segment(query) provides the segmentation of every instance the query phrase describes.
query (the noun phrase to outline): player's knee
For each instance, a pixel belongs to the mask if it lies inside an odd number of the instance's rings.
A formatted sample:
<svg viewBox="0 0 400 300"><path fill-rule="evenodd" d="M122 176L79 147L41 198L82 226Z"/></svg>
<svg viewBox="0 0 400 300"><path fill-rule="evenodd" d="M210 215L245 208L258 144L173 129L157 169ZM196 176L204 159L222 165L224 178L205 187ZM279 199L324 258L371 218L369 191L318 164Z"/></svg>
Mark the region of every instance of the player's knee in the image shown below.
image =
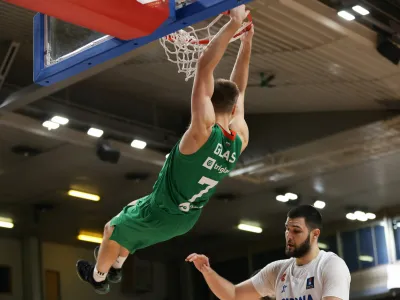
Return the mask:
<svg viewBox="0 0 400 300"><path fill-rule="evenodd" d="M111 235L114 229L114 227L110 225L110 222L109 222L105 225L104 230L104 237L105 237L109 238Z"/></svg>

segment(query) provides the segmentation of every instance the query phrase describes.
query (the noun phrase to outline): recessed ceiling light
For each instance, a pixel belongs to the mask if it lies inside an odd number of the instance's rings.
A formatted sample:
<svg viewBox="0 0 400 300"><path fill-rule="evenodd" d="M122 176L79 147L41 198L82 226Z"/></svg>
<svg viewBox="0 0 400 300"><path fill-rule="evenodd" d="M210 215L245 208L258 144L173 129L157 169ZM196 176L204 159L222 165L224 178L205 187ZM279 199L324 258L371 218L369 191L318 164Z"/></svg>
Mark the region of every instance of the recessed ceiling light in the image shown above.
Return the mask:
<svg viewBox="0 0 400 300"><path fill-rule="evenodd" d="M290 200L284 195L277 195L276 198L277 201L282 202L287 202Z"/></svg>
<svg viewBox="0 0 400 300"><path fill-rule="evenodd" d="M131 146L138 149L144 149L146 147L147 143L143 141L139 140L136 140L136 139L132 141Z"/></svg>
<svg viewBox="0 0 400 300"><path fill-rule="evenodd" d="M61 125L66 125L69 121L69 119L59 116L54 116L51 120L52 122L57 123Z"/></svg>
<svg viewBox="0 0 400 300"><path fill-rule="evenodd" d="M100 200L100 196L93 194L88 193L75 190L69 190L68 193L69 196L75 197L87 200L95 201L99 201Z"/></svg>
<svg viewBox="0 0 400 300"><path fill-rule="evenodd" d="M351 21L355 19L354 15L351 14L345 11L339 11L338 14L339 16L348 21Z"/></svg>
<svg viewBox="0 0 400 300"><path fill-rule="evenodd" d="M353 214L355 213L347 213L346 216L347 219L351 220L355 220L358 218Z"/></svg>
<svg viewBox="0 0 400 300"><path fill-rule="evenodd" d="M45 121L42 125L42 126L47 128L49 130L53 130L58 129L60 125L57 123L50 121Z"/></svg>
<svg viewBox="0 0 400 300"><path fill-rule="evenodd" d="M288 192L290 193L286 193L285 196L287 198L290 200L297 200L298 198L297 194L292 193Z"/></svg>
<svg viewBox="0 0 400 300"><path fill-rule="evenodd" d="M318 200L314 202L314 207L318 208L319 209L323 209L326 205L327 204L323 201Z"/></svg>
<svg viewBox="0 0 400 300"><path fill-rule="evenodd" d="M104 131L100 129L94 128L90 128L87 133L88 135L99 138L100 137L103 135Z"/></svg>
<svg viewBox="0 0 400 300"><path fill-rule="evenodd" d="M353 6L352 9L358 13L364 16L369 14L370 12L366 9L363 7L359 5L355 5L357 6Z"/></svg>
<svg viewBox="0 0 400 300"><path fill-rule="evenodd" d="M102 235L98 233L89 232L85 231L80 231L78 237L77 236L78 240L79 240L88 242L101 244L102 240Z"/></svg>
<svg viewBox="0 0 400 300"><path fill-rule="evenodd" d="M242 223L238 225L238 229L245 231L256 233L260 233L262 232L262 228L257 226L250 225Z"/></svg>
<svg viewBox="0 0 400 300"><path fill-rule="evenodd" d="M367 255L361 255L358 257L360 261L367 262L373 262L374 260L375 259L371 256Z"/></svg>
<svg viewBox="0 0 400 300"><path fill-rule="evenodd" d="M368 218L365 213L366 212L360 211L355 211L354 214L357 220L360 221L364 222L368 220Z"/></svg>
<svg viewBox="0 0 400 300"><path fill-rule="evenodd" d="M0 217L0 227L10 229L14 227L13 220L10 218L6 218Z"/></svg>

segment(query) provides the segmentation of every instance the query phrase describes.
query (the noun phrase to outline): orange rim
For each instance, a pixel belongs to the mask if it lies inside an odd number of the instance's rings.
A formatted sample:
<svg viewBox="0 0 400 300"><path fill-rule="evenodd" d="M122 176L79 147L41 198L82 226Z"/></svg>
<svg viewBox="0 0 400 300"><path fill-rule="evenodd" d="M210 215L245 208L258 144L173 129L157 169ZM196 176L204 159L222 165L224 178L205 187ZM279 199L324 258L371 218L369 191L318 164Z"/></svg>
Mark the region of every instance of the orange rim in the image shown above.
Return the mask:
<svg viewBox="0 0 400 300"><path fill-rule="evenodd" d="M236 38L242 35L246 32L250 30L253 25L253 20L251 14L249 13L247 17L249 24L239 32L234 35L233 38ZM187 41L192 44L205 45L209 44L210 40L211 39L204 39L196 40L194 39L190 41ZM166 37L170 42L174 42L175 39L170 35L166 36ZM224 15L229 15L229 11L222 13Z"/></svg>

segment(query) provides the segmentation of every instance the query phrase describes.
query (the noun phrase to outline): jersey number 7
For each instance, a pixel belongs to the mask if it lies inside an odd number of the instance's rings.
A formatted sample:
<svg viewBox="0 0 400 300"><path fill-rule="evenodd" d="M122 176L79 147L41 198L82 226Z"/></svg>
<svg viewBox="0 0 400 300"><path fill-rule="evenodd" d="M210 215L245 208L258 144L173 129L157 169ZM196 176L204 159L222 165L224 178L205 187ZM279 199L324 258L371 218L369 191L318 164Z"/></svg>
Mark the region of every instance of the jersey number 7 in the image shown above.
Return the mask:
<svg viewBox="0 0 400 300"><path fill-rule="evenodd" d="M179 205L179 209L182 211L187 212L190 210L191 203L195 202L196 199L202 196L206 193L212 188L216 186L218 183L218 181L213 180L204 176L199 180L198 184L203 185L207 185L206 187L197 194L196 194L190 199L186 202Z"/></svg>

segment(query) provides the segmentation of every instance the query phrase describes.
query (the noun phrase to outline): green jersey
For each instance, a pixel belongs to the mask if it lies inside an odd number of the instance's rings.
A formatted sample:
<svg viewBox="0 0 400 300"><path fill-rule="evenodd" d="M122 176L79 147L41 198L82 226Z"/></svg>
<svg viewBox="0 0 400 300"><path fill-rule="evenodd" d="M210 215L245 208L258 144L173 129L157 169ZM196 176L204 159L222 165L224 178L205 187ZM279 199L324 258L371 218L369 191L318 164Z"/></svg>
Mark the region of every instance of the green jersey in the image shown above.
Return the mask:
<svg viewBox="0 0 400 300"><path fill-rule="evenodd" d="M242 142L235 132L229 133L225 131L218 125L214 125L210 136L204 145L195 153L191 155L184 155L179 150L179 141L175 146L166 160L150 195L145 196L137 201L136 205L128 205L109 223L115 228L110 238L133 253L137 250L162 242L186 233L193 228L200 216L202 209L215 191L217 185L235 166L241 152Z"/></svg>
<svg viewBox="0 0 400 300"><path fill-rule="evenodd" d="M153 188L152 196L158 206L174 214L183 214L198 213L206 204L215 191L217 185L235 166L241 153L242 142L239 136L234 132L229 133L217 124L213 126L210 136L206 142L196 153L189 155L182 154L179 149L179 141L175 146L170 153L163 167Z"/></svg>

